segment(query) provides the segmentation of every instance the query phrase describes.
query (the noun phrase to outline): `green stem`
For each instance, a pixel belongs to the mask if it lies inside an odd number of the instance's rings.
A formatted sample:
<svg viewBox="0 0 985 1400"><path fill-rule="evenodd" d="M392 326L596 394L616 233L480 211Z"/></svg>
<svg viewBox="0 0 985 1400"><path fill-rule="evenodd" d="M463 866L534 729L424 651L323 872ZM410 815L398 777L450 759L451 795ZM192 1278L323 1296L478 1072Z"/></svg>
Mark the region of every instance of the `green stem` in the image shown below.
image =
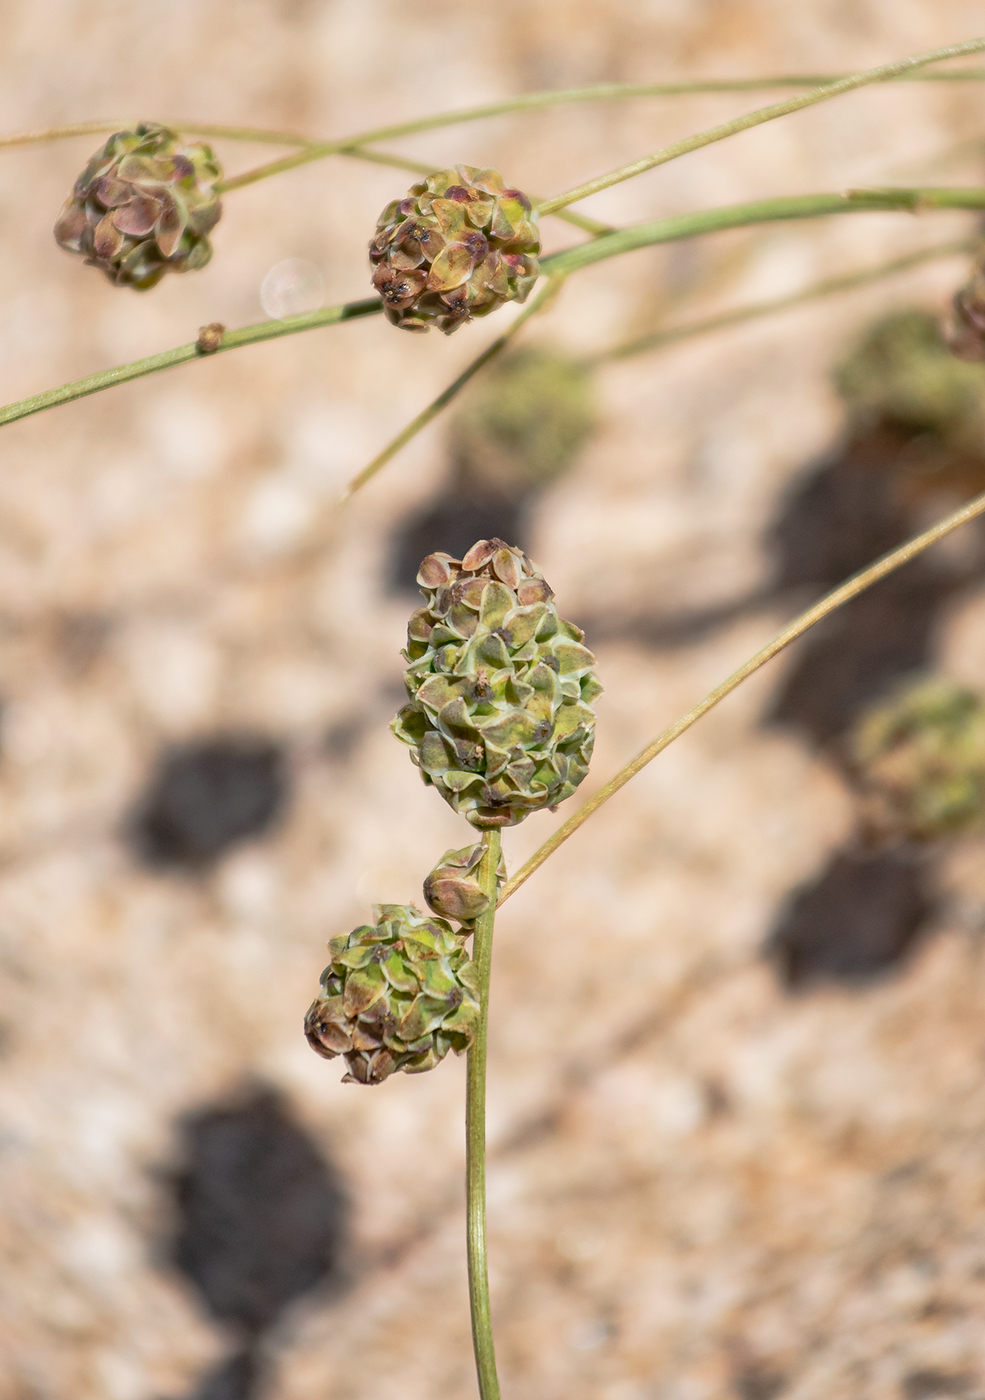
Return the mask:
<svg viewBox="0 0 985 1400"><path fill-rule="evenodd" d="M643 222L543 258L540 265L545 274L569 273L605 259L641 248L743 226L780 221L812 218L845 213L896 210L918 211L931 208L985 209L985 188L928 189L873 190L773 198Z"/></svg>
<svg viewBox="0 0 985 1400"><path fill-rule="evenodd" d="M376 475L394 456L426 426L437 417L479 371L502 351L528 320L539 312L557 293L564 278L549 278L547 283L514 320L508 328L465 368L462 373L418 415L365 467L350 481L340 500L344 502Z"/></svg>
<svg viewBox="0 0 985 1400"><path fill-rule="evenodd" d="M495 828L482 833L483 856L479 868L479 882L491 901L488 910L476 920L472 958L479 977L481 1013L474 1043L468 1053L466 1107L466 1141L467 1245L470 1306L474 1351L481 1400L499 1400L500 1393L496 1367L490 1310L486 1248L485 1171L485 1097L488 1009L492 946L496 908L497 876L501 849L500 832Z"/></svg>
<svg viewBox="0 0 985 1400"><path fill-rule="evenodd" d="M0 408L0 426L48 409L171 367L211 356L202 352L196 341L119 367L97 373ZM219 347L213 354L323 326L335 324L375 314L383 309L378 298L371 298L278 320L267 321L224 333Z"/></svg>
<svg viewBox="0 0 985 1400"><path fill-rule="evenodd" d="M568 89L549 90L425 117L375 129L332 141L308 141L304 150L243 173L224 183L221 190L230 190L243 187L325 157L346 152L351 148L448 126L555 106L587 102L624 100L647 97L739 93L790 87L797 88L827 86L842 80L842 75L781 75L747 79L702 80L680 83L628 84L609 83ZM950 72L915 69L897 72L879 81L983 81L985 69L969 69Z"/></svg>
<svg viewBox="0 0 985 1400"><path fill-rule="evenodd" d="M170 121L163 124L183 133L205 136L211 139L225 139L260 144L269 144L306 147L312 144L311 139L299 135L257 128ZM88 135L110 133L132 129L140 119L131 117L114 120L98 120L59 126L28 132L0 135L0 148L53 141Z"/></svg>
<svg viewBox="0 0 985 1400"><path fill-rule="evenodd" d="M985 50L985 38L977 38L856 73L802 95L761 109L698 133L648 156L595 178L563 194L554 197L539 206L540 214L554 213L572 203L694 151L732 136L740 132L839 96L867 85L884 81L935 62Z"/></svg>
<svg viewBox="0 0 985 1400"><path fill-rule="evenodd" d="M897 210L917 211L928 208L973 210L985 208L985 188L880 190L778 198L644 222L541 259L541 273L554 277L636 249L747 225L846 213ZM154 372L203 357L196 342L72 382L0 408L0 426ZM382 312L382 302L372 298L279 320L262 322L225 333L218 352Z"/></svg>
<svg viewBox="0 0 985 1400"><path fill-rule="evenodd" d="M816 299L859 288L912 269L926 262L946 257L972 253L978 243L978 239L954 241L926 248L870 268L818 281L797 292L759 302L656 332L622 343L584 359L582 363L587 370L604 364L660 349L713 332L772 315Z"/></svg>
<svg viewBox="0 0 985 1400"><path fill-rule="evenodd" d="M810 628L862 592L968 521L985 513L984 492L933 526L854 575L805 612L683 716L659 735L627 764L547 839L504 886L498 903L504 902L576 831L602 806L658 755L743 682Z"/></svg>

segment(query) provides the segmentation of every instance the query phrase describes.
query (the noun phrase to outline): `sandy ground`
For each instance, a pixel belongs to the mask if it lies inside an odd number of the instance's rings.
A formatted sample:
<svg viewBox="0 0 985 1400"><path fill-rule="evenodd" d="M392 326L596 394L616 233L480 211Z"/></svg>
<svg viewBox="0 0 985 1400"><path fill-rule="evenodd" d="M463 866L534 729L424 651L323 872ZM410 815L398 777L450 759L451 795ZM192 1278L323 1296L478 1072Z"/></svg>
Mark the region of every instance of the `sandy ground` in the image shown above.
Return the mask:
<svg viewBox="0 0 985 1400"><path fill-rule="evenodd" d="M366 1092L309 1052L299 1030L331 935L365 921L371 902L412 899L440 851L467 838L385 729L397 695L406 601L383 584L394 529L437 490L448 462L442 423L427 431L340 515L339 486L496 334L496 322L415 339L374 320L297 336L180 369L4 428L0 500L0 1313L0 1396L8 1400L148 1400L190 1394L231 1344L165 1256L178 1117L256 1080L276 1086L347 1183L353 1214L342 1290L303 1298L266 1337L277 1400L452 1400L473 1395L463 1244L463 1062ZM519 1400L927 1400L985 1395L983 1178L982 847L971 840L950 850L941 911L914 956L878 985L786 995L761 950L779 906L852 832L853 801L834 768L798 738L760 723L785 670L765 671L638 779L508 904L497 933L490 1057L490 1250L504 1394ZM37 0L4 4L0 129L15 131L109 115L264 125L329 135L547 85L855 69L976 33L979 5L760 0L399 6L380 0L143 4ZM570 618L703 608L756 589L768 572L762 537L782 492L843 430L828 371L860 325L903 300L939 308L964 272L955 258L856 294L601 372L602 427L575 470L538 502L530 546ZM364 245L380 208L406 186L403 174L337 159L228 196L211 267L140 296L112 288L52 243L51 222L95 138L4 151L0 160L0 379L3 401L194 338L201 324L257 321L263 276L289 256L319 267L327 304L367 295ZM896 182L974 182L979 89L911 84L858 94L736 139L594 198L585 209L615 223L760 196ZM968 216L880 214L731 235L632 256L579 275L528 338L587 354L675 315L703 314L967 233ZM244 728L286 745L294 794L282 826L197 877L142 869L125 840L126 818L164 744ZM517 184L548 194L755 104L741 95L579 106L408 137L393 147L423 160L500 165ZM775 631L787 614L769 606L668 652L623 637L597 645L604 695L590 789ZM983 609L966 596L939 635L943 666L985 686ZM560 819L539 816L507 836L513 869ZM230 171L258 162L264 150L219 144ZM580 236L549 220L548 247Z"/></svg>

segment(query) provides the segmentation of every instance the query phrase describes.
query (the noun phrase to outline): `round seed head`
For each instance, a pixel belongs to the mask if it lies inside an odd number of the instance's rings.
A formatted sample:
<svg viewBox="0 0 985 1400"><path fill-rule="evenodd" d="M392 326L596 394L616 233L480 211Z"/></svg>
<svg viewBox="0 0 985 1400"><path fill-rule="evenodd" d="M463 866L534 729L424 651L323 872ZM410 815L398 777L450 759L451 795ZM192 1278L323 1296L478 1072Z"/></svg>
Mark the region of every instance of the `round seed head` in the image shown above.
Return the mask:
<svg viewBox="0 0 985 1400"><path fill-rule="evenodd" d="M331 960L321 976L321 991L304 1018L308 1043L325 1059L343 1055L349 1070L342 1082L378 1084L394 1072L420 1073L431 1069L451 1050L460 1055L472 1045L479 1017L479 988L473 964L463 948L463 934L456 934L445 920L426 916L412 906L376 905L377 923L333 938L328 945Z"/></svg>
<svg viewBox="0 0 985 1400"><path fill-rule="evenodd" d="M985 820L985 707L978 695L941 678L920 678L862 716L850 739L850 756L865 799L870 828L883 837L927 841L980 828Z"/></svg>
<svg viewBox="0 0 985 1400"><path fill-rule="evenodd" d="M545 487L570 468L598 423L590 373L578 362L554 350L532 347L518 350L497 361L469 393L452 423L452 445L465 478L485 492L513 497Z"/></svg>
<svg viewBox="0 0 985 1400"><path fill-rule="evenodd" d="M380 217L374 237L369 246L373 285L381 296L388 321L404 329L424 332L434 324L447 335L472 318L486 315L507 301L525 301L537 278L540 243L536 212L523 192L506 186L498 171L460 165L413 185L406 198L391 202Z"/></svg>
<svg viewBox="0 0 985 1400"><path fill-rule="evenodd" d="M207 236L221 216L221 204L214 188L223 173L210 147L203 143L185 143L178 133L154 123L140 123L134 131L116 133L90 160L61 211L54 230L59 246L83 256L87 264L100 268L113 284L144 290L154 286L166 272L194 270L205 266L213 253Z"/></svg>
<svg viewBox="0 0 985 1400"><path fill-rule="evenodd" d="M985 374L980 365L965 363L955 357L947 343L935 316L917 309L896 313L874 325L836 371L836 384L845 401L853 426L864 428L885 423L911 434L923 434L956 450L980 455L985 428L983 401Z"/></svg>
<svg viewBox="0 0 985 1400"><path fill-rule="evenodd" d="M410 617L404 681L410 698L390 726L396 737L407 744L426 784L434 785L451 807L479 828L508 826L545 807L553 809L573 792L586 775L592 750L596 718L593 703L602 690L582 630L558 617L550 585L522 551L496 539L478 541L460 561L440 552L426 557L417 576L427 602Z"/></svg>

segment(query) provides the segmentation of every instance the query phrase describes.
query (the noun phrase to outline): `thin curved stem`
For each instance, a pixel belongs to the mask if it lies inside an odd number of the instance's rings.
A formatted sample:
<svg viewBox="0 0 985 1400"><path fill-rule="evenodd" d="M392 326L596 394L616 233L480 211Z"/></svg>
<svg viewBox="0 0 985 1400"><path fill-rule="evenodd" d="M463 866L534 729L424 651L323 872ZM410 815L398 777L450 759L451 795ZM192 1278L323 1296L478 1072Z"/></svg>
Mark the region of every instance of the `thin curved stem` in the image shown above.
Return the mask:
<svg viewBox="0 0 985 1400"><path fill-rule="evenodd" d="M593 369L603 364L661 349L720 330L772 315L808 302L868 285L910 270L927 262L972 252L980 240L966 239L933 246L892 260L874 267L817 281L797 292L751 304L678 326L673 326L617 345L582 360L584 368Z"/></svg>
<svg viewBox="0 0 985 1400"><path fill-rule="evenodd" d="M419 414L365 467L348 484L340 499L343 503L365 485L410 441L442 412L477 373L501 352L520 330L525 323L543 309L557 295L564 277L552 277L534 298L525 307L506 330L469 364L461 374Z"/></svg>
<svg viewBox="0 0 985 1400"><path fill-rule="evenodd" d="M197 341L111 369L97 373L0 408L0 426L57 406L171 367L251 344L379 313L383 304L375 297L278 320L267 321L224 333L216 350L204 354Z"/></svg>
<svg viewBox="0 0 985 1400"><path fill-rule="evenodd" d="M548 838L505 885L500 896L499 905L507 899L572 835L601 807L657 756L742 683L814 625L880 580L968 521L985 513L984 492L931 527L854 575L805 612L683 716L659 735L627 764Z"/></svg>
<svg viewBox="0 0 985 1400"><path fill-rule="evenodd" d="M900 210L916 212L922 209L985 209L985 188L877 190L778 198L648 221L598 238L541 259L541 272L550 277L568 274L599 261L637 249L741 226L843 213ZM196 342L66 384L0 408L0 426L172 366L203 358ZM382 302L372 298L276 321L266 321L224 333L218 352L382 312Z"/></svg>
<svg viewBox="0 0 985 1400"><path fill-rule="evenodd" d="M314 144L311 139L295 134L256 128L176 121L170 121L164 124L178 131L218 139L236 140L256 144L268 144L305 147ZM132 128L141 119L130 117L113 120L99 120L63 125L29 132L0 135L0 148L53 141L86 135L111 133Z"/></svg>
<svg viewBox="0 0 985 1400"><path fill-rule="evenodd" d="M897 210L916 212L928 209L985 209L985 188L968 188L882 190L850 190L842 193L796 196L767 199L642 222L541 259L541 270L548 275L567 274L599 261L641 248L748 225L821 217L835 214Z"/></svg>
<svg viewBox="0 0 985 1400"><path fill-rule="evenodd" d="M501 849L500 832L495 828L482 833L483 856L479 868L479 882L491 901L487 911L476 920L472 957L480 984L480 1018L474 1042L468 1053L466 1104L466 1144L467 1248L470 1304L474 1352L481 1400L499 1400L500 1393L496 1367L490 1310L486 1245L485 1126L487 1032L492 946L496 908L497 875Z"/></svg>
<svg viewBox="0 0 985 1400"><path fill-rule="evenodd" d="M541 204L538 211L543 214L555 212L579 200L692 152L754 127L869 85L895 78L901 74L939 61L982 51L985 47L985 36L856 73L802 95L761 109L698 133L641 159L597 177Z"/></svg>
<svg viewBox="0 0 985 1400"><path fill-rule="evenodd" d="M825 86L841 80L843 75L780 75L746 79L701 80L679 83L628 84L608 83L568 89L547 90L377 128L333 141L308 141L305 150L242 173L223 184L222 190L236 189L352 148L439 128L554 106L601 101L619 101L637 98L740 93L790 87L797 88ZM985 81L985 69L968 69L952 71L909 70L895 74L882 81Z"/></svg>

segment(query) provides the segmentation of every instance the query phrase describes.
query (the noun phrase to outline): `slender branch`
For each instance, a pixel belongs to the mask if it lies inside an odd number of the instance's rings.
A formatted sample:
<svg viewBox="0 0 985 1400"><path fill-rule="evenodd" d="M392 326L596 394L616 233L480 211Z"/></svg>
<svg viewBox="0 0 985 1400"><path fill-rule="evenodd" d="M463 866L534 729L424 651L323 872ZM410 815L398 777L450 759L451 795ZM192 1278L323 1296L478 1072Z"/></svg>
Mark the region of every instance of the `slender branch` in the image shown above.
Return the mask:
<svg viewBox="0 0 985 1400"><path fill-rule="evenodd" d="M648 156L595 178L540 205L541 214L553 213L572 203L694 151L756 126L831 99L870 84L885 81L901 74L942 60L982 51L985 47L985 36L856 73L802 95L761 109L698 133Z"/></svg>
<svg viewBox="0 0 985 1400"><path fill-rule="evenodd" d="M985 208L985 188L869 190L778 198L648 221L598 238L541 259L541 272L551 277L565 275L596 262L642 248L741 226L845 213L899 210L914 212L930 208L974 210ZM66 384L0 408L0 426L151 373L203 357L195 342ZM266 321L225 333L219 352L253 343L379 313L383 303L371 298L275 321Z"/></svg>
<svg viewBox="0 0 985 1400"><path fill-rule="evenodd" d="M0 427L42 411L171 367L258 342L376 314L382 310L382 304L376 297L277 320L267 321L224 333L216 351L204 354L195 342L83 378L0 408Z"/></svg>
<svg viewBox="0 0 985 1400"><path fill-rule="evenodd" d="M311 139L295 134L257 128L219 125L177 121L168 121L165 125L182 132L218 139L234 140L252 143L307 147L312 144ZM0 148L53 141L86 135L112 133L133 128L140 119L130 117L114 120L98 120L53 127L29 132L0 135Z"/></svg>
<svg viewBox="0 0 985 1400"><path fill-rule="evenodd" d="M501 850L500 831L495 828L482 833L483 854L478 873L479 882L490 899L489 909L476 920L472 955L480 985L480 1018L474 1042L468 1054L466 1108L466 1141L467 1245L470 1305L474 1349L481 1400L499 1400L500 1393L496 1367L490 1308L486 1248L485 1189L485 1098L488 1010L492 947L496 906L497 876Z"/></svg>
<svg viewBox="0 0 985 1400"><path fill-rule="evenodd" d="M480 370L501 352L527 321L544 308L558 293L564 277L552 277L499 337L468 365L462 373L418 415L365 467L349 482L341 497L341 502L346 501L378 473L392 458L445 408Z"/></svg>
<svg viewBox="0 0 985 1400"><path fill-rule="evenodd" d="M985 188L920 189L878 190L774 198L690 213L640 223L541 259L541 270L548 275L572 272L599 261L644 247L743 226L780 221L813 218L842 213L886 211L895 209L916 212L931 208L985 209Z"/></svg>
<svg viewBox="0 0 985 1400"><path fill-rule="evenodd" d="M904 272L932 260L971 253L980 240L955 241L926 248L868 269L817 281L797 292L755 303L618 344L583 360L585 368L591 369L603 364L656 350L713 332L774 314L816 299L855 289Z"/></svg>
<svg viewBox="0 0 985 1400"><path fill-rule="evenodd" d="M841 81L844 75L816 75L781 75L747 79L702 80L678 83L629 84L608 83L577 88L549 90L425 117L375 129L332 141L309 141L305 150L269 163L231 178L221 188L225 191L243 187L325 157L343 153L351 148L448 126L555 106L588 102L629 100L634 98L726 94L788 88L813 88ZM894 74L880 81L985 81L985 69L966 68L953 71L910 70Z"/></svg>
<svg viewBox="0 0 985 1400"><path fill-rule="evenodd" d="M854 575L805 612L683 716L665 730L625 766L548 838L504 886L499 902L504 902L576 831L602 806L658 755L743 682L810 628L862 592L968 521L985 513L984 492L930 528Z"/></svg>

